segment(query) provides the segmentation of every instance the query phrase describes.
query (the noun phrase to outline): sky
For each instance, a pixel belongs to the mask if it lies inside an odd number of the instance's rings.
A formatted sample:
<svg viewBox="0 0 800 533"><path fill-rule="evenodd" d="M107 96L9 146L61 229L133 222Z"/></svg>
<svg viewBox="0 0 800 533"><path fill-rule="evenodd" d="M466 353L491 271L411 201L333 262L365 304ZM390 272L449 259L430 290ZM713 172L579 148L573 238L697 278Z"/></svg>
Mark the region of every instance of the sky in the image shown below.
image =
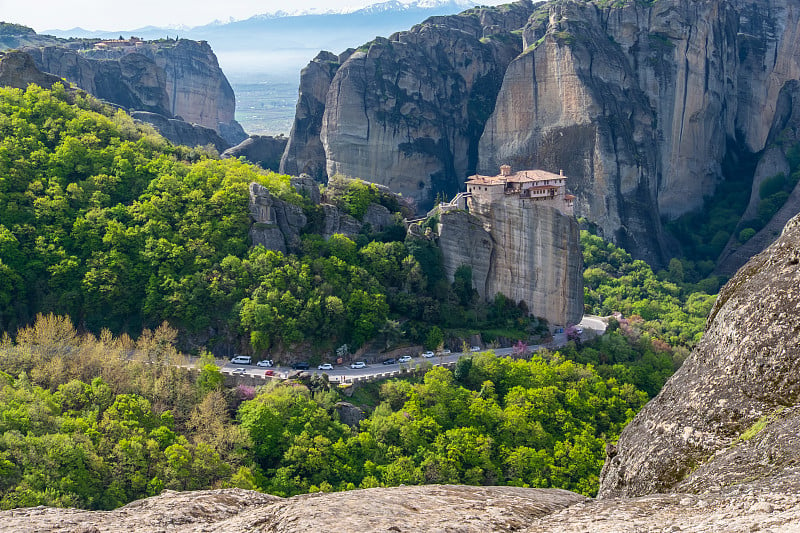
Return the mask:
<svg viewBox="0 0 800 533"><path fill-rule="evenodd" d="M258 14L280 11L324 10L349 8L354 9L375 3L381 0L281 0L227 0L221 1L193 0L12 0L0 0L0 21L13 22L32 27L38 32L50 29L69 29L80 27L89 30L130 30L150 25L157 26L198 26L217 20L243 19Z"/></svg>

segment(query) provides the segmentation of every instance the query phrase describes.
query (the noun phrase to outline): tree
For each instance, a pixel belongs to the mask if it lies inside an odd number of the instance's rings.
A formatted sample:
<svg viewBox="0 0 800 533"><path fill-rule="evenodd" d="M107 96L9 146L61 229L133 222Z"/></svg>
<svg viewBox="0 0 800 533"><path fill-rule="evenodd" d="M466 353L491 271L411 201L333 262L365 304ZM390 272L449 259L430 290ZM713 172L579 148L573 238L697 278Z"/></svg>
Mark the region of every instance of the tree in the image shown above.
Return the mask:
<svg viewBox="0 0 800 533"><path fill-rule="evenodd" d="M426 338L425 347L432 350L437 350L441 348L443 344L444 338L443 332L441 330L438 326L434 326L430 328L430 329Z"/></svg>

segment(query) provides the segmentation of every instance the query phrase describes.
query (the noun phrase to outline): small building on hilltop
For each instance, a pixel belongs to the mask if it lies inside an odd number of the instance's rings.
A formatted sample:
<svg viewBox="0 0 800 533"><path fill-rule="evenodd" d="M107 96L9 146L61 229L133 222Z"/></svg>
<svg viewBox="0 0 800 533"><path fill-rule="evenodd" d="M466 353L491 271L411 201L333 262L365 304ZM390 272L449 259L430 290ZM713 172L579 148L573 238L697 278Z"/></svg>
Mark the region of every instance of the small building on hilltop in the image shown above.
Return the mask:
<svg viewBox="0 0 800 533"><path fill-rule="evenodd" d="M518 198L522 202L536 202L556 208L563 214L573 216L575 196L566 193L566 178L563 173L555 174L541 170L525 170L513 172L509 165L501 165L500 174L495 176L473 175L466 183L467 192L477 202L488 203L500 200L505 201Z"/></svg>
<svg viewBox="0 0 800 533"><path fill-rule="evenodd" d="M531 314L546 319L552 327L573 325L580 321L583 313L583 277L578 225L574 215L574 197L566 192L566 176L539 170L525 170L513 172L510 166L502 165L497 176L474 175L466 183L466 189L451 201L435 208L440 218L438 230L445 271L451 282L458 267L467 266L471 268L473 285L481 297L490 300L500 293L516 302L524 301Z"/></svg>

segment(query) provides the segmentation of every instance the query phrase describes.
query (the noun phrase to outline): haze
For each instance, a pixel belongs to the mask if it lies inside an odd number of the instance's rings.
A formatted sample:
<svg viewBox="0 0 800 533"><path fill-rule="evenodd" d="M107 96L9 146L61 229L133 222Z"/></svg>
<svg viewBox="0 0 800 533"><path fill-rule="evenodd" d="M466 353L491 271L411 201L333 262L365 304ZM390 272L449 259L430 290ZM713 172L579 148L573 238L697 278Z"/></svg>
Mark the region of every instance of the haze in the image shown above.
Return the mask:
<svg viewBox="0 0 800 533"><path fill-rule="evenodd" d="M35 0L31 2L20 2L16 0L0 0L0 18L5 21L19 23L32 27L39 32L50 29L68 29L79 27L89 30L130 30L148 26L198 26L217 20L243 19L258 14L286 11L357 9L376 2L368 0L295 0L289 4L276 0L228 0L224 2L202 2L195 0L141 0L134 2L87 0ZM496 1L487 3L500 3Z"/></svg>

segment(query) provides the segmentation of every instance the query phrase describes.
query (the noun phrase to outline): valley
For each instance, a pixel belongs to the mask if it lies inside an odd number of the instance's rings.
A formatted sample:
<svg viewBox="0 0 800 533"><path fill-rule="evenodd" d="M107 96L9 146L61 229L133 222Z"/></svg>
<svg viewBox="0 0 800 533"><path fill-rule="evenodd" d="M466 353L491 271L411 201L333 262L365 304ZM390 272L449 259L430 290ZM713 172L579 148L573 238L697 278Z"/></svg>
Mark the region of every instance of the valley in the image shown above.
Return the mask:
<svg viewBox="0 0 800 533"><path fill-rule="evenodd" d="M20 24L0 22L0 529L118 530L137 517L151 530L312 530L336 523L341 531L462 529L468 531L787 530L800 524L796 443L800 169L800 13L789 0L522 1L476 8L452 2L388 2L345 13L279 13L188 28L147 27L127 37L116 31L47 35Z"/></svg>

